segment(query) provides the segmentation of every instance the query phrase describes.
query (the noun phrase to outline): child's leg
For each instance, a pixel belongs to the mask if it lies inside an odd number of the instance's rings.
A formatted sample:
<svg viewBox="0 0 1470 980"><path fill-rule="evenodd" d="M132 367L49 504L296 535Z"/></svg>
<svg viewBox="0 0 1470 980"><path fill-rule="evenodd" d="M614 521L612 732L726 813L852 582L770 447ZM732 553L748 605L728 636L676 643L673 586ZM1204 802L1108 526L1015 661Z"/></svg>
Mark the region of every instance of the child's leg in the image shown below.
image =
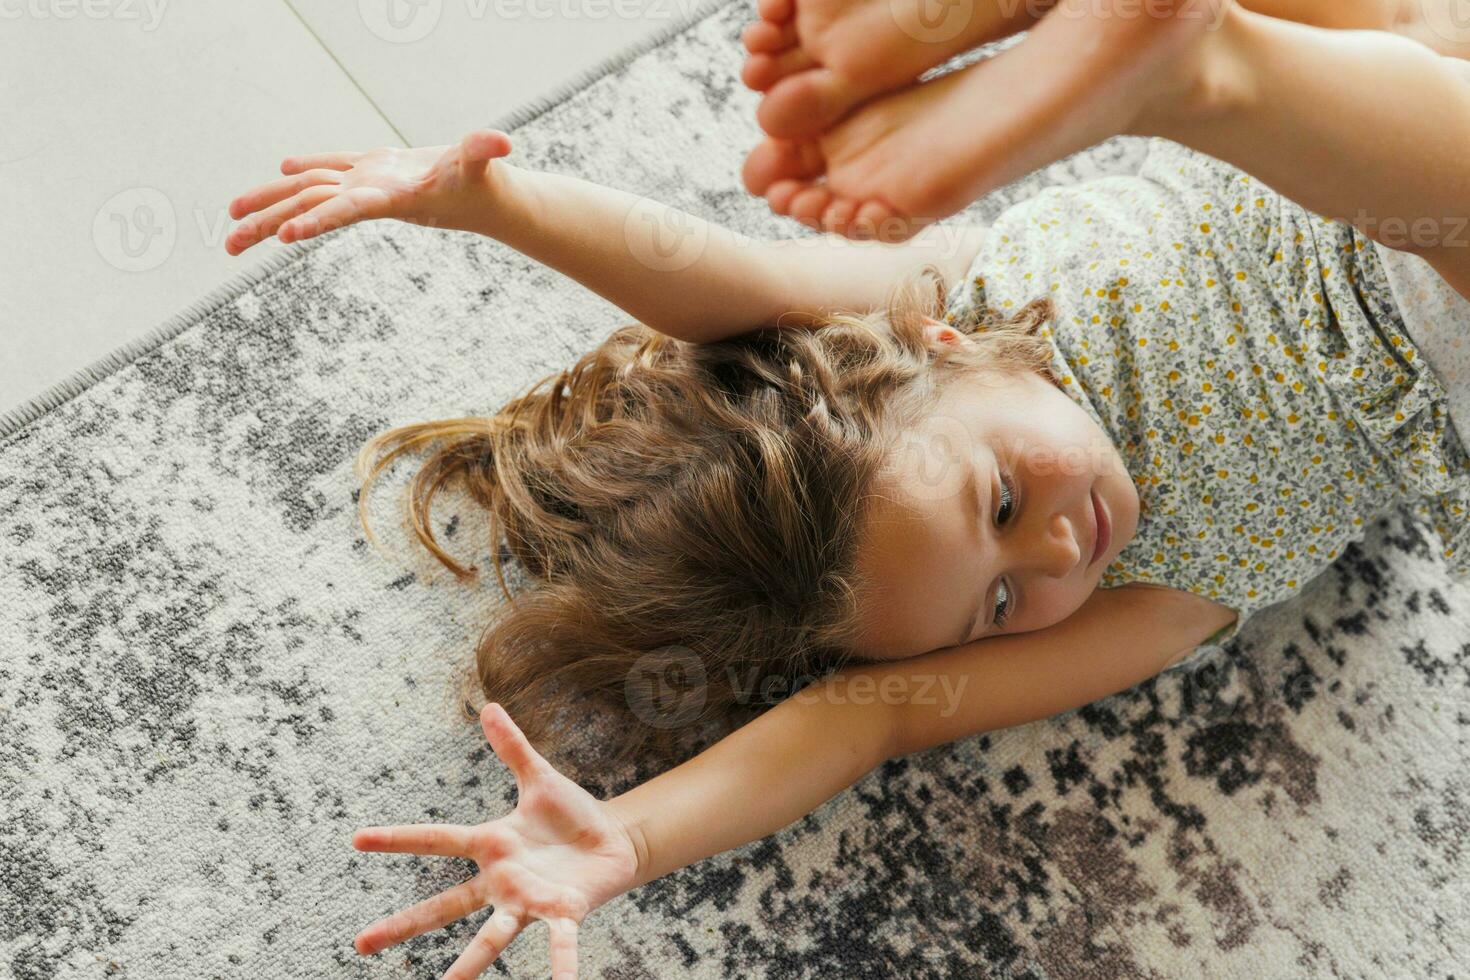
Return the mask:
<svg viewBox="0 0 1470 980"><path fill-rule="evenodd" d="M760 19L746 28L745 41L749 54L741 75L748 86L765 94L756 116L764 131L772 137L790 139L816 137L869 99L911 84L923 73L972 48L1034 27L1058 0L967 0L936 3L932 0L757 0ZM1238 0L1241 6L1258 13L1324 28L1390 30L1406 35L1446 55L1470 59L1470 23L1457 6L1465 0Z"/></svg>
<svg viewBox="0 0 1470 980"><path fill-rule="evenodd" d="M1418 0L1239 0L1242 6L1259 13L1315 26L1338 29L1372 29L1393 30L1407 7L1418 7Z"/></svg>
<svg viewBox="0 0 1470 980"><path fill-rule="evenodd" d="M1445 56L1470 60L1470 20L1464 11L1464 0L1239 0L1242 6L1258 13L1320 27L1339 29L1375 29L1395 32L1424 44Z"/></svg>
<svg viewBox="0 0 1470 980"><path fill-rule="evenodd" d="M1470 20L1461 0L1403 0L1403 7L1394 28L1398 32L1430 47L1445 56L1470 60Z"/></svg>
<svg viewBox="0 0 1470 980"><path fill-rule="evenodd" d="M1155 0L1148 16L1118 17L1092 0L1061 0L1020 45L980 64L872 101L811 141L766 140L751 153L744 169L745 186L776 209L844 235L860 237L878 221L889 225L885 238L900 239L1017 177L1122 131L1161 135L1231 162L1310 210L1331 216L1408 215L1425 218L1463 213L1463 172L1442 146L1470 144L1470 93L1464 87L1470 68L1434 55L1470 51L1470 38L1457 38L1461 0L1406 0L1421 11L1389 31L1321 29L1266 15L1223 0ZM1438 249L1435 268L1463 294L1470 297L1470 250ZM1221 98L1236 100L1222 117Z"/></svg>
<svg viewBox="0 0 1470 980"><path fill-rule="evenodd" d="M869 102L812 140L767 139L748 156L743 174L748 191L766 197L773 210L844 235L900 240L927 224L956 212L980 195L1129 128L1145 104L1192 85L1190 62L1227 0L1154 0L1175 16L1113 16L1098 12L1096 0L1063 0L1019 45L983 62ZM1003 0L977 0L982 4L1015 9ZM788 87L799 80L795 75L779 83Z"/></svg>

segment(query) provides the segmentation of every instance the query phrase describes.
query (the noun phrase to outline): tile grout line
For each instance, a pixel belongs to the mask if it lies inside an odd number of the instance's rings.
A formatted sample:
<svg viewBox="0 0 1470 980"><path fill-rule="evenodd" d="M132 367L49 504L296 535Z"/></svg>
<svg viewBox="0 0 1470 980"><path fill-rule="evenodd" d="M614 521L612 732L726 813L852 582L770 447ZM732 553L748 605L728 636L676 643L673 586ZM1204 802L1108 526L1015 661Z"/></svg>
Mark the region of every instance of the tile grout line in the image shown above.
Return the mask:
<svg viewBox="0 0 1470 980"><path fill-rule="evenodd" d="M33 424L102 381L190 329L221 306L234 300L244 291L281 272L317 248L333 240L330 236L322 236L282 247L277 253L267 255L258 268L247 269L210 291L144 335L126 343L11 410L0 407L0 453ZM592 84L629 65L677 35L718 14L738 0L702 0L685 15L596 64L558 88L519 107L489 125L511 132L561 105Z"/></svg>
<svg viewBox="0 0 1470 980"><path fill-rule="evenodd" d="M405 136L364 88L330 48L319 34L314 31L291 0L280 0L295 18L352 84L395 135L402 146L406 147L411 146Z"/></svg>

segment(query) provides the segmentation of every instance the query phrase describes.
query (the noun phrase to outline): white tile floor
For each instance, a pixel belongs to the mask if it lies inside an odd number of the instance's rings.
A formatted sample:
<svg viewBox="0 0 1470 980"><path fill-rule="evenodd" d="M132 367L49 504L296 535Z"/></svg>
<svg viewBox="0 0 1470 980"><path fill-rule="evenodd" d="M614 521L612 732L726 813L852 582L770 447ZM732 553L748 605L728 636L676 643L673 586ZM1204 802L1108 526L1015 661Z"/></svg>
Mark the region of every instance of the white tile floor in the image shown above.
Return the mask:
<svg viewBox="0 0 1470 980"><path fill-rule="evenodd" d="M506 115L700 6L702 0L192 0L28 0L0 5L0 207L5 234L0 241L0 415L150 329L269 254L276 246L266 242L233 259L222 248L231 223L225 208L234 195L277 174L282 157L311 150L442 143Z"/></svg>

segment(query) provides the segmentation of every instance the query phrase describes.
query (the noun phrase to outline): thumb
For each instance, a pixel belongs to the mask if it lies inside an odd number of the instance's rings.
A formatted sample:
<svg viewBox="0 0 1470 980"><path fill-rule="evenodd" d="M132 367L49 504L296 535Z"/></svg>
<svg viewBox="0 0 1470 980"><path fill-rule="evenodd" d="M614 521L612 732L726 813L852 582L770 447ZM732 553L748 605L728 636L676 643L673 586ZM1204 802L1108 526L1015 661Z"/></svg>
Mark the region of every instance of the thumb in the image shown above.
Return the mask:
<svg viewBox="0 0 1470 980"><path fill-rule="evenodd" d="M491 129L480 129L467 134L461 142L461 158L467 170L483 169L490 160L508 155L511 150L511 142L509 136L502 131Z"/></svg>
<svg viewBox="0 0 1470 980"><path fill-rule="evenodd" d="M511 770L520 788L524 789L526 784L550 766L537 752L500 704L492 702L482 709L480 716L483 731L494 752Z"/></svg>

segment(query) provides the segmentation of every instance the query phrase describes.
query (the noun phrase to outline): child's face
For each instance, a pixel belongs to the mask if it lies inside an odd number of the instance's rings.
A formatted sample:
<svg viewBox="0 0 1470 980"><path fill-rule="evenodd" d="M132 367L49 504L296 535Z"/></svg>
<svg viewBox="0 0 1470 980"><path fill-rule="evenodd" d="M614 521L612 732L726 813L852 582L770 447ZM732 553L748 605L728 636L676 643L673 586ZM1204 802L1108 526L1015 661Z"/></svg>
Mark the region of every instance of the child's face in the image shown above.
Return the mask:
<svg viewBox="0 0 1470 980"><path fill-rule="evenodd" d="M1030 373L995 378L965 378L949 383L932 415L898 447L862 539L860 568L877 586L877 598L866 610L856 655L869 659L900 659L991 636L1044 629L1072 615L1097 587L1103 571L1137 532L1140 499L1123 461L1105 432L1071 399L1042 376ZM966 336L938 323L928 329L933 340L968 344ZM1108 540L1094 559L1094 542L1106 532ZM1098 523L1098 506L1105 512L1110 534Z"/></svg>

